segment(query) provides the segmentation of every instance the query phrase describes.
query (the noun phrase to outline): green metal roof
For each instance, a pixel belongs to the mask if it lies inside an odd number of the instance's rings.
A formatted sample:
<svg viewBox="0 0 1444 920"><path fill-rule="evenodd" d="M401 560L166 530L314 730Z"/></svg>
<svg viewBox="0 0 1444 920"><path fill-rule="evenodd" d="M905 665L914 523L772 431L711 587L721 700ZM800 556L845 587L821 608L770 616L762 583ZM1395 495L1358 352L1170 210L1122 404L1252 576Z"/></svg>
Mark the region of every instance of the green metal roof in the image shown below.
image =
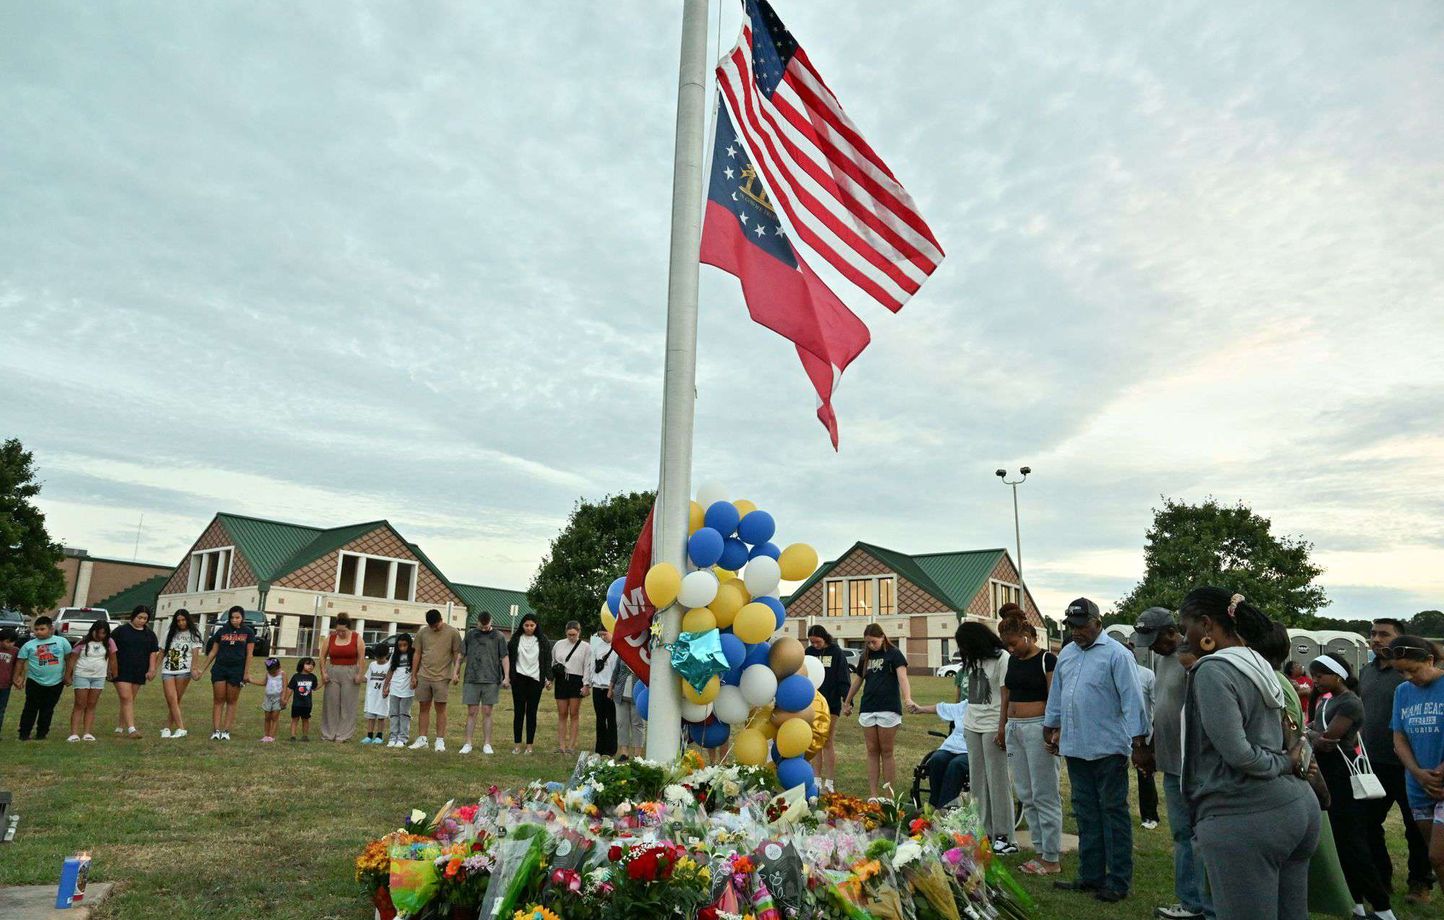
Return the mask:
<svg viewBox="0 0 1444 920"><path fill-rule="evenodd" d="M237 548L243 555L259 581L270 582L298 566L283 568L287 563L322 533L323 529L225 513L218 513L217 518L230 536Z"/></svg>
<svg viewBox="0 0 1444 920"><path fill-rule="evenodd" d="M522 616L535 612L528 602L525 591L455 583L453 587L468 607L468 625L474 623L478 614L484 610L492 614L494 623L498 628L513 629ZM511 611L512 604L517 606L516 616L512 618Z"/></svg>
<svg viewBox="0 0 1444 920"><path fill-rule="evenodd" d="M859 549L873 556L907 579L930 593L959 613L965 612L972 599L986 584L989 575L1006 551L1002 549L991 549L911 555L860 541L839 557L822 565L787 598L789 604L828 574L842 558Z"/></svg>
<svg viewBox="0 0 1444 920"><path fill-rule="evenodd" d="M271 580L296 570L319 558L337 550L349 543L380 527L390 527L385 520L369 522L326 529L318 532L311 541L300 547L289 557L279 564L274 573L269 576L257 576L265 580Z"/></svg>
<svg viewBox="0 0 1444 920"><path fill-rule="evenodd" d="M116 619L122 614L127 614L139 605L145 605L155 612L159 594L170 577L170 573L154 576L89 606L104 608Z"/></svg>

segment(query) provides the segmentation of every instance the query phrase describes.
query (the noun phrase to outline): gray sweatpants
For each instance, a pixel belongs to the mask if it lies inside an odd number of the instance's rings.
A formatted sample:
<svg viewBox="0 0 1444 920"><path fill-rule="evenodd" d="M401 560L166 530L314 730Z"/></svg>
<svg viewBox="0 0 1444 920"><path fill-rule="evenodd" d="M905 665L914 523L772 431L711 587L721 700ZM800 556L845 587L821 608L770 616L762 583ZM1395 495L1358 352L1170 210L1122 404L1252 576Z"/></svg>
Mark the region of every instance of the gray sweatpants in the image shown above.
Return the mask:
<svg viewBox="0 0 1444 920"><path fill-rule="evenodd" d="M634 750L641 750L645 744L645 722L641 717L633 701L626 698L616 698L615 703L618 747L624 747Z"/></svg>
<svg viewBox="0 0 1444 920"><path fill-rule="evenodd" d="M1289 804L1263 812L1205 817L1194 825L1194 851L1205 867L1217 920L1308 920L1308 883L1310 859L1317 846L1322 818L1313 793L1300 783L1302 793Z"/></svg>
<svg viewBox="0 0 1444 920"><path fill-rule="evenodd" d="M414 697L400 697L393 694L388 697L389 733L389 740L394 742L398 741L404 745L410 740L409 736L411 719L411 709Z"/></svg>
<svg viewBox="0 0 1444 920"><path fill-rule="evenodd" d="M1059 782L1058 759L1044 748L1042 716L1028 719L1009 719L1006 729L1007 757L1014 785L1035 849L1044 861L1056 863L1060 858L1063 815Z"/></svg>
<svg viewBox="0 0 1444 920"><path fill-rule="evenodd" d="M969 756L970 780L970 794L979 806L980 821L990 837L1003 836L1011 837L1014 829L1013 803L1009 777L1007 752L995 744L996 732L982 732L966 731L965 735Z"/></svg>

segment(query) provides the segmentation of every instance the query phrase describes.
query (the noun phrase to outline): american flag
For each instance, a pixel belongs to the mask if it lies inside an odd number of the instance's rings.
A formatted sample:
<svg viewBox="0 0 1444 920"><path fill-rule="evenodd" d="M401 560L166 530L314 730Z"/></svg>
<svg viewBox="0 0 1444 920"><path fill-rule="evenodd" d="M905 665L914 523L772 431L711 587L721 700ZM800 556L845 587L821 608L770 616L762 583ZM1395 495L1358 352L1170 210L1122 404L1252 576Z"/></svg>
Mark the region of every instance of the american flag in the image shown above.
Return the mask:
<svg viewBox="0 0 1444 920"><path fill-rule="evenodd" d="M718 83L727 107L774 201L781 207L791 240L802 262L827 273L826 282L846 305L855 307L867 297L895 312L902 307L944 258L940 246L910 196L858 131L800 46L765 0L745 0L747 19L740 42L717 68Z"/></svg>

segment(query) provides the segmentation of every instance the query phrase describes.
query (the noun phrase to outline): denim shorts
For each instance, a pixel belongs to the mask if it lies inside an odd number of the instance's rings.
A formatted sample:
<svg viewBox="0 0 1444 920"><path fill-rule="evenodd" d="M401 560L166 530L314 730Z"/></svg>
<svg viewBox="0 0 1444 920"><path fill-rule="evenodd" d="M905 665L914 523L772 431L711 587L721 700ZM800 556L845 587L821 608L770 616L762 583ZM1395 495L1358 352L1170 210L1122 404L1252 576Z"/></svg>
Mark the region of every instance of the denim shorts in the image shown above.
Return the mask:
<svg viewBox="0 0 1444 920"><path fill-rule="evenodd" d="M72 681L73 688L77 690L103 690L106 681L106 677L93 677L73 676Z"/></svg>

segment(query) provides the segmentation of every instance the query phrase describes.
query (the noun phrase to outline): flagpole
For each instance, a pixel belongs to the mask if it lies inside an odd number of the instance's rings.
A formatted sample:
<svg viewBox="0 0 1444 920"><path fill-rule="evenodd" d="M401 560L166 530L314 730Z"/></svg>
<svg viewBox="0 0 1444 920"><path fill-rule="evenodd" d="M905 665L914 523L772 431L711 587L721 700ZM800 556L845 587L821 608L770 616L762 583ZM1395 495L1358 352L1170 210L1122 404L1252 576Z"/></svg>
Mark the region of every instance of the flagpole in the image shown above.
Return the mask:
<svg viewBox="0 0 1444 920"><path fill-rule="evenodd" d="M662 473L657 506L654 562L667 562L686 572L685 543L688 529L691 489L690 483L694 417L699 258L701 234L707 74L706 48L708 0L682 0L683 9L674 164L662 434ZM646 753L648 760L671 761L681 748L680 689L666 650L658 648L652 654ZM680 630L681 609L675 605L659 614L664 642L674 642Z"/></svg>

